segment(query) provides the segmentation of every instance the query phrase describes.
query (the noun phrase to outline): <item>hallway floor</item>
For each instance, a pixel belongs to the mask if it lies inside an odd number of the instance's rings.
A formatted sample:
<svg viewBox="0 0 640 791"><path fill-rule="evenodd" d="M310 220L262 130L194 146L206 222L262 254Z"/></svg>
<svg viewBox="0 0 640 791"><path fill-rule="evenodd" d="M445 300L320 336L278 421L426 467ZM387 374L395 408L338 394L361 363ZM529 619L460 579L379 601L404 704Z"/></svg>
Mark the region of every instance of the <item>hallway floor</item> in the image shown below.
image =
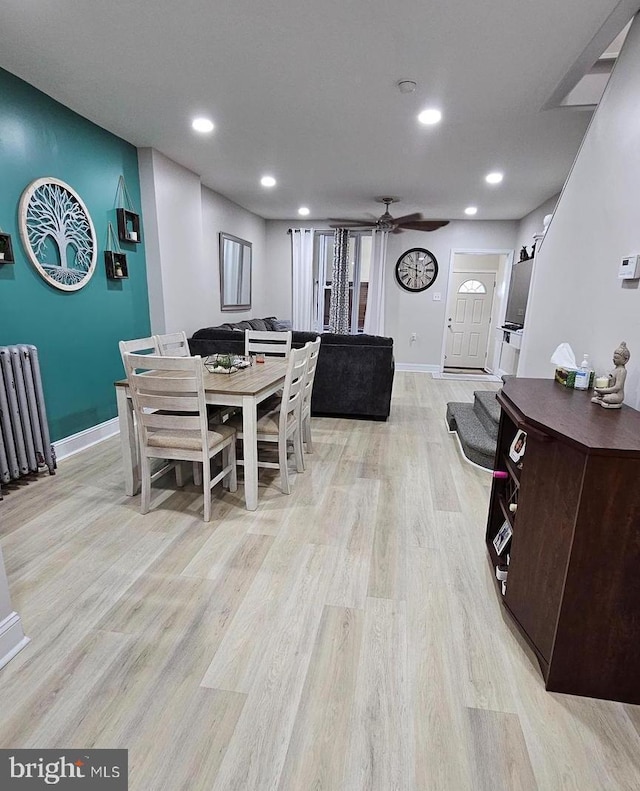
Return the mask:
<svg viewBox="0 0 640 791"><path fill-rule="evenodd" d="M314 418L315 452L285 497L271 471L265 471L257 512L244 510L241 487L235 495L215 489L212 522L201 522L202 498L191 483L180 492L168 478L158 483L149 515L139 514L139 498L124 497L117 437L61 463L57 474L20 487L0 503L0 534L14 605L32 642L0 672L0 747L121 747L129 749L130 788L136 791L394 791L637 790L640 786L640 707L547 693L536 663L503 612L486 557L484 537L490 475L463 462L444 421L447 401L470 401L474 389L496 389L497 384L440 380L418 373L396 373L391 417L387 423Z"/></svg>

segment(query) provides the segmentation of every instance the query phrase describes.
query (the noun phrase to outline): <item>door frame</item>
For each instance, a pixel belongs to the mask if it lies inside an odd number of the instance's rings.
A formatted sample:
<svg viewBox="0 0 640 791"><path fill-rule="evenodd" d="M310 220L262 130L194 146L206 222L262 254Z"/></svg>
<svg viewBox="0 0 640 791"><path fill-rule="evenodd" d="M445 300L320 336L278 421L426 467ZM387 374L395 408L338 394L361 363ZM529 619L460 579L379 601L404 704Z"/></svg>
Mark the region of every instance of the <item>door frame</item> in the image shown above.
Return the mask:
<svg viewBox="0 0 640 791"><path fill-rule="evenodd" d="M496 271L496 286L494 292L494 301L492 309L493 316L495 307L496 323L490 329L487 351L492 343L496 344L495 329L503 324L505 319L508 291L515 252L513 248L456 248L450 249L449 263L445 293L445 310L443 316L442 340L440 362L440 372L444 373L448 308L452 285L452 279L454 268L454 259L457 254L474 255L506 255L504 273L501 280L498 276ZM485 367L486 371L493 372L493 370ZM495 360L495 347L494 349L494 364Z"/></svg>

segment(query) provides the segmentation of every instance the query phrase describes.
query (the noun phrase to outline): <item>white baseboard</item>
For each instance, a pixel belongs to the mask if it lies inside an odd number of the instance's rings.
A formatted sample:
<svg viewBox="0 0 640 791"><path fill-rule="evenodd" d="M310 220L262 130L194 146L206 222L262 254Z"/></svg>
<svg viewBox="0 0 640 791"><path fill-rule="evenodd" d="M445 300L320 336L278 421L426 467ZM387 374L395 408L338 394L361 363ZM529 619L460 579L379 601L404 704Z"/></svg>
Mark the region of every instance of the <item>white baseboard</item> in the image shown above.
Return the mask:
<svg viewBox="0 0 640 791"><path fill-rule="evenodd" d="M399 371L433 373L440 372L441 368L437 365L432 365L412 363L395 363L395 369Z"/></svg>
<svg viewBox="0 0 640 791"><path fill-rule="evenodd" d="M98 443L119 433L119 429L118 418L117 417L89 428L53 443L56 455L58 461L69 457Z"/></svg>
<svg viewBox="0 0 640 791"><path fill-rule="evenodd" d="M12 612L4 620L0 622L0 669L3 667L23 648L30 642L29 638L24 636L21 619L16 612Z"/></svg>

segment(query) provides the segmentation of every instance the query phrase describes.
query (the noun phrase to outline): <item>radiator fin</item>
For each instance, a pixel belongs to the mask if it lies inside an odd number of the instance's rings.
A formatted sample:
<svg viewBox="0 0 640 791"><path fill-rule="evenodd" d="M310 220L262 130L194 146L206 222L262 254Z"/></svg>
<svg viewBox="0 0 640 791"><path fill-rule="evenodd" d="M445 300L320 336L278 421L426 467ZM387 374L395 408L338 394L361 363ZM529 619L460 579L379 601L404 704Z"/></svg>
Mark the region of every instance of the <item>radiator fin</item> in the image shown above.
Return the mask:
<svg viewBox="0 0 640 791"><path fill-rule="evenodd" d="M0 483L8 483L25 475L37 473L48 467L49 474L54 474L56 466L54 451L51 445L37 349L31 345L0 347Z"/></svg>

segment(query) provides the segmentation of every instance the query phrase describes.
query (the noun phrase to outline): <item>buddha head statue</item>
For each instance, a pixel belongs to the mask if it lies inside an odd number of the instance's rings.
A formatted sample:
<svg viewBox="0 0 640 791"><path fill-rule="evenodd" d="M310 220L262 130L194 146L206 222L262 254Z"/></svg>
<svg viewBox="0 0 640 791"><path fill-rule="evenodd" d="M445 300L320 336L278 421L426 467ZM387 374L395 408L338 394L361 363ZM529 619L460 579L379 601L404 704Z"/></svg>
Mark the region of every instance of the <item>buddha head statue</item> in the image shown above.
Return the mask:
<svg viewBox="0 0 640 791"><path fill-rule="evenodd" d="M614 364L619 365L626 365L630 358L630 353L628 349L625 341L622 341L619 346L614 352L613 357Z"/></svg>

